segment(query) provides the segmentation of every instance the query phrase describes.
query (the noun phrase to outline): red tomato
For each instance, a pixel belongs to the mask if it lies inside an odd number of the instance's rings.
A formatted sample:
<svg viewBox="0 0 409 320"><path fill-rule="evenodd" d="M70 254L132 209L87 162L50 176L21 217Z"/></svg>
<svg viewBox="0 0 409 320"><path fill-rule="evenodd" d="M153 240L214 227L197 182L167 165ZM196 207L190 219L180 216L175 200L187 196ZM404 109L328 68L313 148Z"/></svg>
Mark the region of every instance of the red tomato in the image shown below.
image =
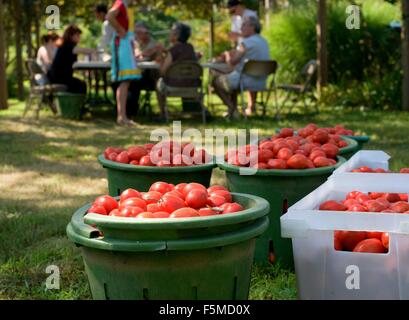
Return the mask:
<svg viewBox="0 0 409 320"><path fill-rule="evenodd" d="M123 217L136 217L143 212L145 211L139 207L125 207L120 210L119 215Z"/></svg>
<svg viewBox="0 0 409 320"><path fill-rule="evenodd" d="M193 165L193 159L186 155L178 154L177 154L173 156L172 164L175 166L189 166Z"/></svg>
<svg viewBox="0 0 409 320"><path fill-rule="evenodd" d="M348 206L348 211L357 212L367 212L368 210L367 208L359 204L357 205L353 205L349 207Z"/></svg>
<svg viewBox="0 0 409 320"><path fill-rule="evenodd" d="M93 204L96 205L101 206L105 208L107 212L111 212L113 210L118 208L118 204L116 200L113 197L109 196L100 196L95 200Z"/></svg>
<svg viewBox="0 0 409 320"><path fill-rule="evenodd" d="M320 150L315 150L311 152L309 156L309 159L313 161L317 158L320 157L326 157L326 153L324 151Z"/></svg>
<svg viewBox="0 0 409 320"><path fill-rule="evenodd" d="M169 218L170 216L170 214L166 212L160 211L158 212L144 212L140 214L137 216L138 218L151 219L158 219Z"/></svg>
<svg viewBox="0 0 409 320"><path fill-rule="evenodd" d="M382 197L375 200L385 207L385 209L388 209L390 207L390 203L384 198Z"/></svg>
<svg viewBox="0 0 409 320"><path fill-rule="evenodd" d="M344 206L348 207L347 208L355 205L359 205L359 202L357 200L353 199L348 199L343 201Z"/></svg>
<svg viewBox="0 0 409 320"><path fill-rule="evenodd" d="M316 129L312 136L313 138L313 142L318 142L316 143L324 144L328 142L329 138L329 134L327 130L323 129Z"/></svg>
<svg viewBox="0 0 409 320"><path fill-rule="evenodd" d="M324 152L325 152L326 156L326 157L331 158L336 158L339 152L339 148L336 145L327 143L328 144L325 144L321 147Z"/></svg>
<svg viewBox="0 0 409 320"><path fill-rule="evenodd" d="M268 165L266 163L262 162L258 163L252 166L254 168L262 170L265 170L269 169Z"/></svg>
<svg viewBox="0 0 409 320"><path fill-rule="evenodd" d="M199 216L211 216L218 215L221 213L217 211L210 208L201 208L198 212Z"/></svg>
<svg viewBox="0 0 409 320"><path fill-rule="evenodd" d="M267 149L260 149L258 153L258 162L267 162L274 157L274 153L271 150Z"/></svg>
<svg viewBox="0 0 409 320"><path fill-rule="evenodd" d="M159 212L162 212L163 211L162 207L160 203L151 203L153 204L148 204L147 206L147 210L145 211L153 213Z"/></svg>
<svg viewBox="0 0 409 320"><path fill-rule="evenodd" d="M383 169L379 168L378 168L373 171L376 173L387 173L387 171Z"/></svg>
<svg viewBox="0 0 409 320"><path fill-rule="evenodd" d="M400 171L400 173L404 174L408 174L409 172L409 168L402 168Z"/></svg>
<svg viewBox="0 0 409 320"><path fill-rule="evenodd" d="M291 149L287 148L281 148L277 154L277 159L285 160L286 161L290 159L293 155L293 151Z"/></svg>
<svg viewBox="0 0 409 320"><path fill-rule="evenodd" d="M393 203L390 207L389 209L397 213L403 213L407 211L409 211L409 203L401 201L395 203Z"/></svg>
<svg viewBox="0 0 409 320"><path fill-rule="evenodd" d="M124 151L122 152L117 156L116 161L117 162L127 164L131 161L130 160L128 154L128 152Z"/></svg>
<svg viewBox="0 0 409 320"><path fill-rule="evenodd" d="M167 195L163 196L160 202L160 205L163 210L164 211L170 213L171 213L179 209L187 207L186 206L185 201L178 197L173 195Z"/></svg>
<svg viewBox="0 0 409 320"><path fill-rule="evenodd" d="M154 146L155 145L151 143L147 143L149 144L145 144L143 147L147 150L150 151Z"/></svg>
<svg viewBox="0 0 409 320"><path fill-rule="evenodd" d="M143 199L134 197L136 198L131 198L127 199L123 202L120 203L119 209L122 210L123 208L130 207L138 207L144 210L142 211L146 211L147 207L146 203Z"/></svg>
<svg viewBox="0 0 409 320"><path fill-rule="evenodd" d="M183 194L184 194L184 189L187 185L187 183L179 183L181 184L177 184L175 187L175 190Z"/></svg>
<svg viewBox="0 0 409 320"><path fill-rule="evenodd" d="M370 192L369 195L370 198L375 200L384 196L384 194L382 193L374 192Z"/></svg>
<svg viewBox="0 0 409 320"><path fill-rule="evenodd" d="M228 189L226 187L218 185L216 185L209 187L207 190L208 194L210 194L215 191L222 190L228 191Z"/></svg>
<svg viewBox="0 0 409 320"><path fill-rule="evenodd" d="M399 194L393 193L386 193L384 196L385 199L391 203L393 203L401 201Z"/></svg>
<svg viewBox="0 0 409 320"><path fill-rule="evenodd" d="M287 166L292 169L306 169L309 167L309 163L307 158L304 156L300 154L295 154L297 155L293 155L287 162Z"/></svg>
<svg viewBox="0 0 409 320"><path fill-rule="evenodd" d="M133 160L130 162L130 165L133 165L138 166L139 165L139 161Z"/></svg>
<svg viewBox="0 0 409 320"><path fill-rule="evenodd" d="M127 189L121 193L120 199L121 203L130 198L141 198L142 200L142 194L138 191L134 189Z"/></svg>
<svg viewBox="0 0 409 320"><path fill-rule="evenodd" d="M199 217L199 214L197 210L190 208L182 208L173 212L170 216L170 218L186 218L195 217Z"/></svg>
<svg viewBox="0 0 409 320"><path fill-rule="evenodd" d="M331 166L331 163L329 159L325 157L317 157L313 162L315 167L319 168L322 167L326 167Z"/></svg>
<svg viewBox="0 0 409 320"><path fill-rule="evenodd" d="M161 160L157 162L156 166L159 167L171 167L172 165L170 161L165 160Z"/></svg>
<svg viewBox="0 0 409 320"><path fill-rule="evenodd" d="M291 147L287 142L283 141L279 142L275 142L274 148L273 150L274 154L278 154L279 150L284 149L282 148L286 148L291 149Z"/></svg>
<svg viewBox="0 0 409 320"><path fill-rule="evenodd" d="M188 186L187 184L183 190L183 194L186 196L191 190L196 189L201 189L207 191L206 186L205 188L202 184L196 183L189 183Z"/></svg>
<svg viewBox="0 0 409 320"><path fill-rule="evenodd" d="M104 153L104 157L107 159L109 159L109 155L113 153L116 153L116 148L113 147L109 147L105 149Z"/></svg>
<svg viewBox="0 0 409 320"><path fill-rule="evenodd" d="M370 173L374 171L370 168L366 166L363 166L359 168L360 172L365 173Z"/></svg>
<svg viewBox="0 0 409 320"><path fill-rule="evenodd" d="M193 189L187 193L185 200L187 205L192 208L197 209L199 209L205 206L207 202L208 198L207 190L197 189Z"/></svg>
<svg viewBox="0 0 409 320"><path fill-rule="evenodd" d="M381 239L382 243L384 247L384 248L389 249L389 233L383 233Z"/></svg>
<svg viewBox="0 0 409 320"><path fill-rule="evenodd" d="M346 206L341 203L337 201L331 200L325 202L320 205L319 210L326 211L346 211Z"/></svg>
<svg viewBox="0 0 409 320"><path fill-rule="evenodd" d="M93 205L88 211L88 213L93 213L97 214L106 215L108 214L107 210L101 205Z"/></svg>
<svg viewBox="0 0 409 320"><path fill-rule="evenodd" d="M185 200L185 196L180 192L174 189L174 190L171 191L166 193L165 196L168 195L172 195L177 197L183 200Z"/></svg>
<svg viewBox="0 0 409 320"><path fill-rule="evenodd" d="M338 142L338 146L339 148L343 148L348 146L348 143L346 141L342 140Z"/></svg>
<svg viewBox="0 0 409 320"><path fill-rule="evenodd" d="M366 253L385 253L385 249L382 243L379 239L365 239L357 244L355 248L354 247L353 252Z"/></svg>
<svg viewBox="0 0 409 320"><path fill-rule="evenodd" d="M401 201L408 202L409 201L408 196L408 194L399 194L399 196L401 200Z"/></svg>
<svg viewBox="0 0 409 320"><path fill-rule="evenodd" d="M366 194L360 193L362 194L357 195L356 199L359 203L363 205L369 200L370 200L369 196Z"/></svg>
<svg viewBox="0 0 409 320"><path fill-rule="evenodd" d="M273 169L280 170L287 169L287 162L283 160L277 159L272 159L268 161L267 165L269 169Z"/></svg>
<svg viewBox="0 0 409 320"><path fill-rule="evenodd" d="M343 249L347 251L353 251L357 244L362 241L366 239L366 232L356 231L335 231L335 236L341 241Z"/></svg>
<svg viewBox="0 0 409 320"><path fill-rule="evenodd" d="M386 207L379 202L375 200L367 200L364 205L368 210L370 212L381 212L386 209L388 208Z"/></svg>
<svg viewBox="0 0 409 320"><path fill-rule="evenodd" d="M232 202L232 196L230 192L225 190L216 190L209 194L210 196L215 195L223 196L225 198L226 202Z"/></svg>
<svg viewBox="0 0 409 320"><path fill-rule="evenodd" d="M223 214L233 213L243 211L245 210L240 204L236 203L232 203L228 205L227 205L223 211Z"/></svg>
<svg viewBox="0 0 409 320"><path fill-rule="evenodd" d="M259 147L261 149L267 149L273 151L274 147L274 143L271 141L264 141L266 142L262 142Z"/></svg>
<svg viewBox="0 0 409 320"><path fill-rule="evenodd" d="M367 238L373 238L381 240L382 238L383 233L381 232L368 232L367 230Z"/></svg>
<svg viewBox="0 0 409 320"><path fill-rule="evenodd" d="M220 195L214 194L209 197L208 198L207 205L211 206L212 207L219 207L224 204L226 203L226 201L225 197Z"/></svg>
<svg viewBox="0 0 409 320"><path fill-rule="evenodd" d="M118 156L118 154L116 153L110 153L108 156L107 160L108 158L108 160L116 162L116 160Z"/></svg>
<svg viewBox="0 0 409 320"><path fill-rule="evenodd" d="M283 138L290 137L292 137L294 134L294 130L291 128L282 128L280 131L280 132L279 136Z"/></svg>
<svg viewBox="0 0 409 320"><path fill-rule="evenodd" d="M172 189L171 187L168 183L164 182L157 182L153 184L152 185L149 190L150 191L155 191L159 192L163 195L168 192L173 190Z"/></svg>
<svg viewBox="0 0 409 320"><path fill-rule="evenodd" d="M334 236L334 249L338 251L343 251L342 243L341 243L340 239Z"/></svg>
<svg viewBox="0 0 409 320"><path fill-rule="evenodd" d="M162 195L160 192L154 191L150 191L143 194L142 199L145 200L146 204L148 204L148 205L153 203L157 203L161 199Z"/></svg>
<svg viewBox="0 0 409 320"><path fill-rule="evenodd" d="M349 193L348 193L346 197L346 199L356 199L356 197L360 194L362 193L358 191L353 191Z"/></svg>
<svg viewBox="0 0 409 320"><path fill-rule="evenodd" d="M141 166L155 166L151 160L150 156L149 155L145 155L147 156L144 156L140 159L139 164Z"/></svg>
<svg viewBox="0 0 409 320"><path fill-rule="evenodd" d="M136 146L128 148L129 159L138 161L144 156L148 154L147 150L144 148L140 146Z"/></svg>
<svg viewBox="0 0 409 320"><path fill-rule="evenodd" d="M193 163L197 165L200 165L208 163L212 161L212 157L203 149L199 149L201 150L195 150L195 152L193 158Z"/></svg>

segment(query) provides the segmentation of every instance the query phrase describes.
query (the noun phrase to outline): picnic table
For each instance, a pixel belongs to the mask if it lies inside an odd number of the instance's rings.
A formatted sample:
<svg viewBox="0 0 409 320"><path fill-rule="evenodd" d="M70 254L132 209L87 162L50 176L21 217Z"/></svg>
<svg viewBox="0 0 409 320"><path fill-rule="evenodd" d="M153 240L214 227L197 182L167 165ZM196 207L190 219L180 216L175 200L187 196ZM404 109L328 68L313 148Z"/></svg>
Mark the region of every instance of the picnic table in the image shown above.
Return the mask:
<svg viewBox="0 0 409 320"><path fill-rule="evenodd" d="M108 87L108 81L107 74L111 68L111 63L106 61L79 61L73 64L73 70L83 72L88 84L87 104L94 106L100 104L107 104L111 105L113 104L108 97L107 93ZM104 95L104 99L100 100L98 97L100 86L100 75L102 78ZM94 76L95 82L94 90L95 94L93 97L92 91L93 87L92 82Z"/></svg>

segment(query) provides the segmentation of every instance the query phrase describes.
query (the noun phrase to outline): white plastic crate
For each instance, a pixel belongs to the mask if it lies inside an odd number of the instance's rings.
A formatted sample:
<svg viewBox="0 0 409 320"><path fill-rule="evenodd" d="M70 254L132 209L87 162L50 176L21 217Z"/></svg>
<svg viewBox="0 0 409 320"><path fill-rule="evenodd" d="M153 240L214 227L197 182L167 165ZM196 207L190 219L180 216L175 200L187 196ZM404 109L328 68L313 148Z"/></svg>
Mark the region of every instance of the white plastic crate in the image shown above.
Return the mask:
<svg viewBox="0 0 409 320"><path fill-rule="evenodd" d="M367 150L363 151L359 151L345 163L335 170L333 174L330 178L340 174L348 174L353 175L358 173L352 173L351 171L358 168L363 166L367 166L373 169L382 168L380 169L389 170L389 160L391 157L386 153L382 151L370 151ZM362 174L368 174L367 172Z"/></svg>
<svg viewBox="0 0 409 320"><path fill-rule="evenodd" d="M364 175L343 175L335 176L296 204L289 208L288 213L281 217L281 227L282 237L292 239L299 298L305 299L409 299L409 215L405 214L379 213L361 213L326 211L317 210L321 203L328 200L343 200L349 192L356 190L364 192L376 192L409 193L409 175L390 174L386 175ZM389 252L385 254L357 253L338 251L334 249L334 230L390 232ZM359 289L351 285L352 278Z"/></svg>

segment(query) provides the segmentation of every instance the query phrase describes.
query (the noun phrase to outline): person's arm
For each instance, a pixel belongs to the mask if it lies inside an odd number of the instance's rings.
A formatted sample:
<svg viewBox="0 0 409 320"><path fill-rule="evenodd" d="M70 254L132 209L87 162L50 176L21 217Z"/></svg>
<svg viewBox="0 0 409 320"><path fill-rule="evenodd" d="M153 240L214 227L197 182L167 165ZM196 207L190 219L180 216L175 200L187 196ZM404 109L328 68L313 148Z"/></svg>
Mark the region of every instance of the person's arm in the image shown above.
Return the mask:
<svg viewBox="0 0 409 320"><path fill-rule="evenodd" d="M173 62L173 60L172 56L169 51L165 59L162 63L160 67L160 69L161 75L165 75L166 72L169 68Z"/></svg>
<svg viewBox="0 0 409 320"><path fill-rule="evenodd" d="M41 47L39 50L38 55L39 58L45 66L50 66L52 64L52 60L49 56L47 51L45 47Z"/></svg>
<svg viewBox="0 0 409 320"><path fill-rule="evenodd" d="M125 37L127 33L125 29L121 26L117 20L117 16L118 16L120 12L118 8L113 8L108 12L107 16L107 20L108 20L110 24L121 38Z"/></svg>
<svg viewBox="0 0 409 320"><path fill-rule="evenodd" d="M245 46L242 43L237 51L231 51L226 53L226 61L229 65L234 66L235 66L240 63L240 62L243 58L245 56L246 50Z"/></svg>
<svg viewBox="0 0 409 320"><path fill-rule="evenodd" d="M113 30L108 21L104 21L102 28L102 34L100 42L98 46L99 49L105 49L108 47L109 47L112 37Z"/></svg>

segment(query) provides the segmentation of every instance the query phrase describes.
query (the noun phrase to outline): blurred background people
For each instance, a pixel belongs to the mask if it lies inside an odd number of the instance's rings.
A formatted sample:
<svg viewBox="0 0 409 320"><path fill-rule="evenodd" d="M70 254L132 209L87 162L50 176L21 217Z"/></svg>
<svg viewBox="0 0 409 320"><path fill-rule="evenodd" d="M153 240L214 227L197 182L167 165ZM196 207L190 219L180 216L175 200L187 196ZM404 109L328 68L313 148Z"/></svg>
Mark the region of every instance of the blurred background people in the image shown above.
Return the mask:
<svg viewBox="0 0 409 320"><path fill-rule="evenodd" d="M111 45L112 39L114 32L114 30L107 19L108 8L107 5L103 4L98 4L95 9L95 15L97 20L101 22L102 22L102 26L101 37L98 46L98 50L106 53L109 54L111 50Z"/></svg>
<svg viewBox="0 0 409 320"><path fill-rule="evenodd" d="M258 18L257 12L246 8L246 7L241 0L229 0L227 6L230 14L232 18L232 22L231 31L229 34L229 38L233 41L238 49L240 44L243 39L242 31L241 31L244 18L249 17L254 17Z"/></svg>
<svg viewBox="0 0 409 320"><path fill-rule="evenodd" d="M145 24L141 22L137 22L135 25L135 38L134 45L135 43L135 48L134 52L137 59L142 60L154 61L164 48L163 45L155 41L155 40L151 35L149 28Z"/></svg>
<svg viewBox="0 0 409 320"><path fill-rule="evenodd" d="M78 59L78 54L91 55L95 53L95 49L83 48L79 47L78 45L80 41L82 32L76 25L71 25L66 28L63 37L62 44L57 50L55 57L48 73L48 77L51 83L62 84L67 85L67 91L73 93L86 94L87 90L86 83L83 81L74 77L73 65Z"/></svg>
<svg viewBox="0 0 409 320"><path fill-rule="evenodd" d="M56 54L58 48L57 43L59 37L56 33L50 32L42 37L42 45L39 49L37 53L36 60L37 64L40 66L44 73L46 75L50 69ZM36 80L40 85L44 85L47 81L45 75L36 74Z"/></svg>

